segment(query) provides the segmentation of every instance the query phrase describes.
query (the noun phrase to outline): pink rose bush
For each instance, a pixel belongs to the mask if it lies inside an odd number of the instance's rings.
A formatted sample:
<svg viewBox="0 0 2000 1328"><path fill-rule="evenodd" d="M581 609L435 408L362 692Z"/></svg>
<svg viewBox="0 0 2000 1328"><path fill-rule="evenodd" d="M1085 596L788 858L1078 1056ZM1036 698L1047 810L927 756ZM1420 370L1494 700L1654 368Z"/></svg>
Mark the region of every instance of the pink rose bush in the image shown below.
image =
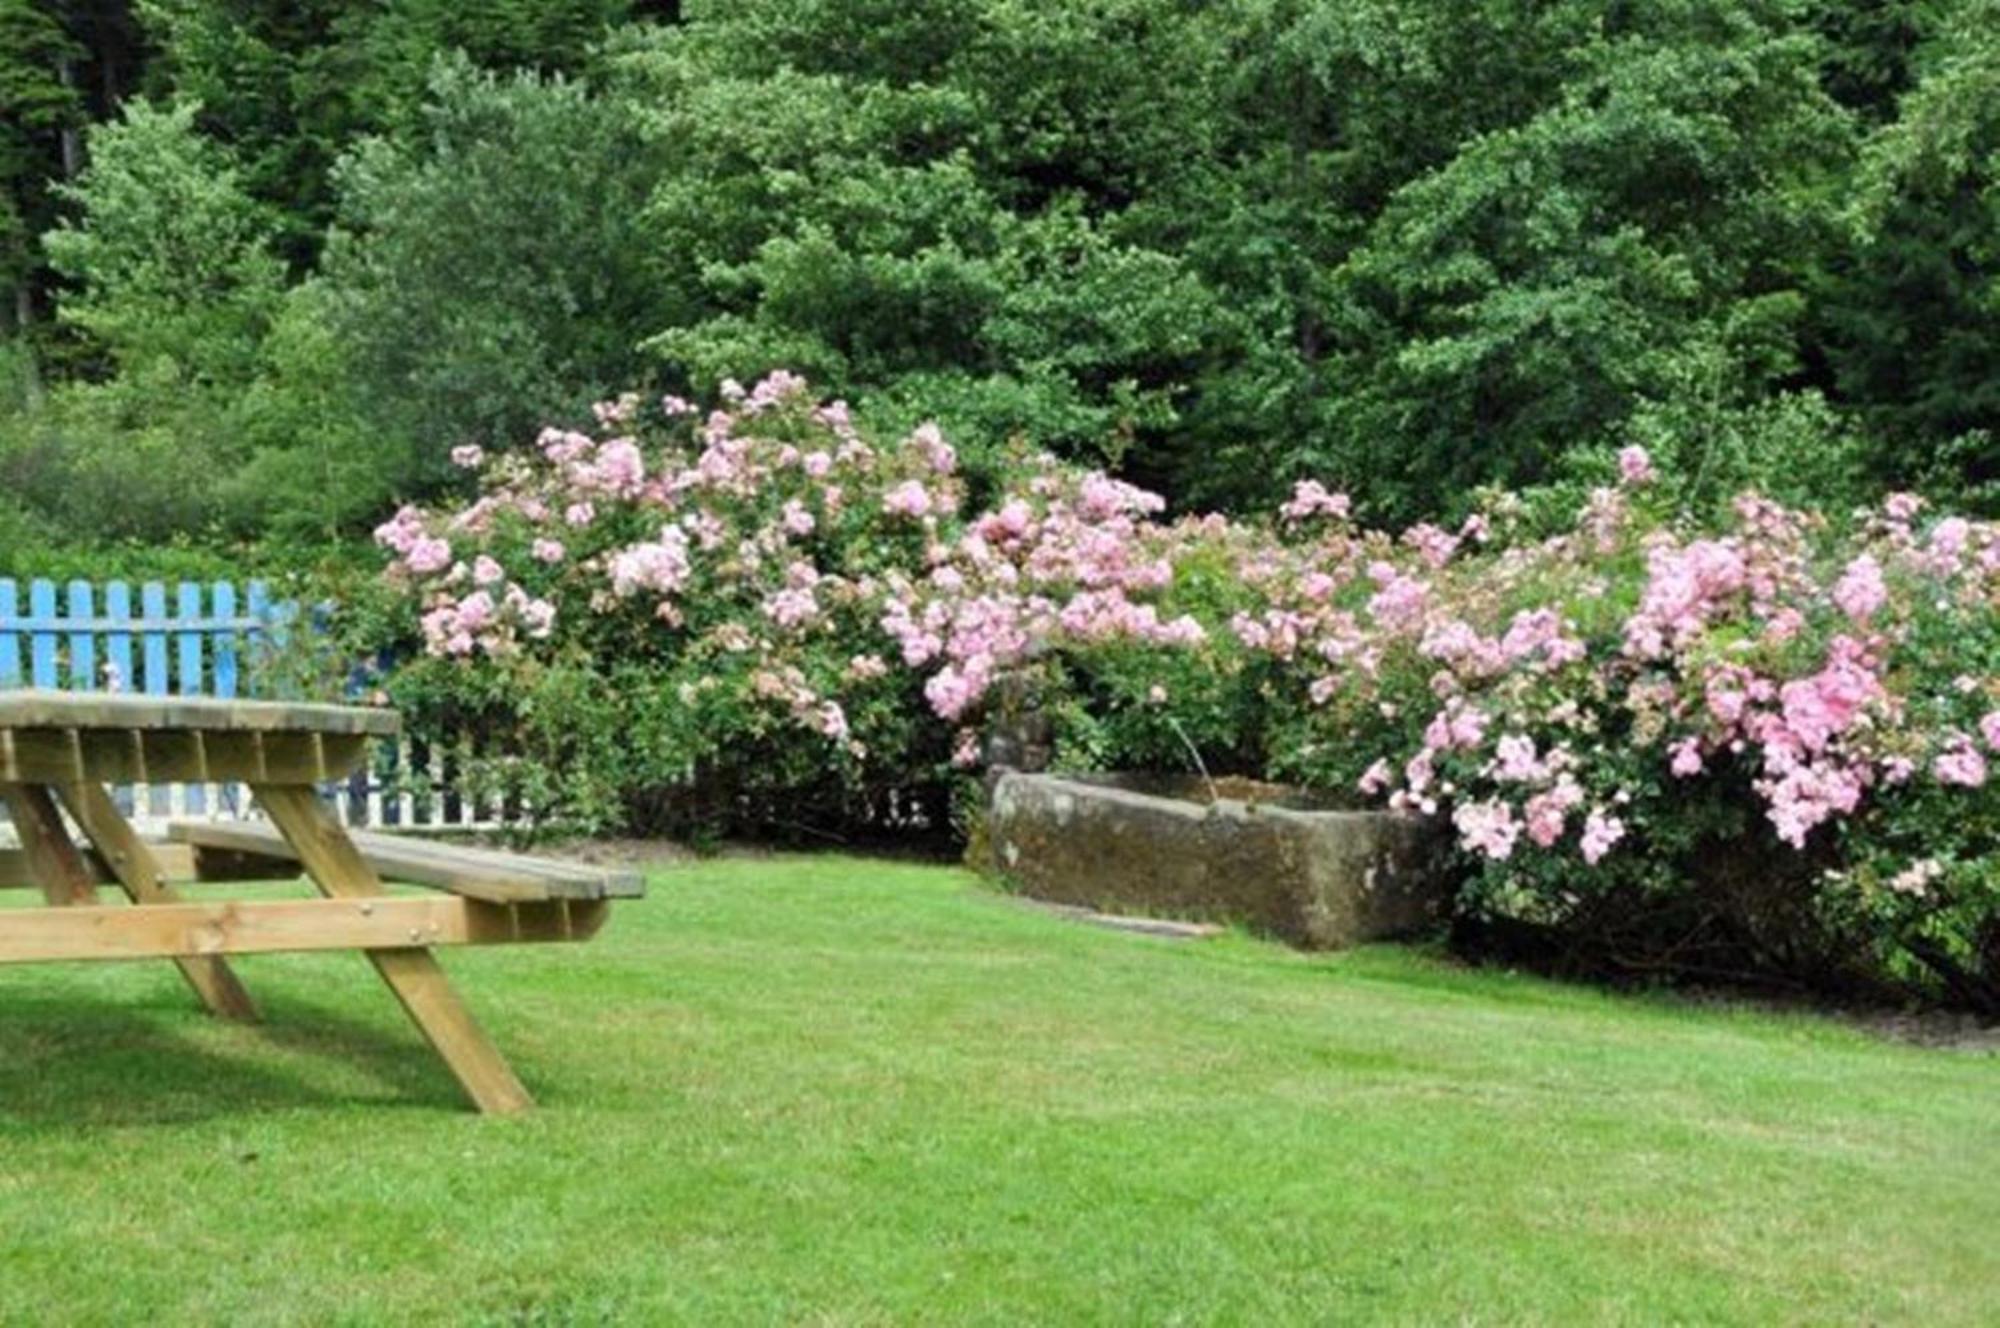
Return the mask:
<svg viewBox="0 0 2000 1328"><path fill-rule="evenodd" d="M493 729L501 746L534 753L511 769L528 805L546 815L608 823L644 817L668 784L722 820L757 819L808 789L835 823L855 804L978 762L981 722L1008 674L1037 678L1042 699L1074 687L1083 670L1101 669L1130 735L1072 744L1086 759L1179 760L1184 726L1151 697L1169 686L1189 702L1216 690L1198 656L1209 633L1183 605L1200 577L1175 573L1197 529L1159 524L1158 496L1039 457L1023 458L987 512L968 513L956 449L929 423L888 444L866 438L843 403L819 403L796 377L778 372L752 387L725 391L723 407L703 417L674 397L652 410L631 396L599 405L593 430L549 428L522 454L457 458L479 478L478 496L453 508L401 510L375 532L389 559L385 583L413 611L419 657L397 670L398 699L422 721Z"/></svg>
<svg viewBox="0 0 2000 1328"><path fill-rule="evenodd" d="M843 404L814 401L798 378L779 372L702 418L675 397L650 405L631 395L597 405L593 430L547 428L527 451L492 458L463 448L454 459L479 477L478 497L452 510L403 509L375 533L390 557L387 582L416 609L422 658L398 671L404 703L505 732L505 744L535 752L533 803L548 813L611 822L645 815L641 801L667 786L707 785L728 799L804 786L835 787L838 797L865 796L870 783L900 784L947 740L927 734L916 678L880 665L885 575L941 557L945 530L964 500L954 456L932 425L884 446L863 438Z"/></svg>
<svg viewBox="0 0 2000 1328"><path fill-rule="evenodd" d="M1335 520L1243 570L1265 602L1235 624L1244 644L1285 666L1270 717L1271 766L1302 783L1343 783L1395 806L1447 818L1470 872L1462 902L1469 913L1599 941L1605 960L1697 972L1787 971L1790 977L1994 1003L2000 995L2000 873L1989 863L2000 836L1987 765L1999 749L2000 527L1949 517L1926 523L1920 502L1904 494L1841 523L1745 494L1713 528L1692 527L1651 496L1652 463L1627 450L1618 487L1595 491L1572 526L1536 535L1509 518L1506 499L1450 535L1420 528L1394 539Z"/></svg>
<svg viewBox="0 0 2000 1328"><path fill-rule="evenodd" d="M1612 968L1740 975L1745 970L2000 1006L2000 907L1989 862L2000 833L1988 772L2000 744L2000 527L1930 512L1908 494L1838 521L1744 494L1711 523L1675 511L1672 480L1638 447L1617 453L1615 479L1554 526L1513 495L1491 496L1467 519L1391 532L1365 527L1345 494L1309 479L1266 521L1167 516L1158 494L1034 455L982 472L976 509L956 450L932 424L884 442L780 372L748 388L728 383L710 415L683 400L602 402L591 430L548 429L522 454L456 456L480 481L477 497L444 510L403 509L377 532L422 655L398 674L405 701L473 712L532 754L522 796L573 815L642 820L666 787L703 789L725 809L783 821L978 762L985 725L1028 703L1048 716L1064 763L1272 775L1437 820L1464 864L1461 917L1494 929L1527 928Z"/></svg>
<svg viewBox="0 0 2000 1328"><path fill-rule="evenodd" d="M886 575L880 620L901 666L922 676L925 701L936 717L960 725L959 750L976 751L966 736L996 702L995 686L1009 679L1015 702L1030 692L1036 704L1062 710L1074 749L1065 754L1085 764L1184 765L1188 740L1174 729L1192 723L1216 740L1215 724L1190 711L1223 703L1240 668L1226 639L1220 652L1203 618L1214 620L1216 596L1196 570L1199 554L1216 536L1200 523L1166 524L1155 519L1165 505L1157 495L1096 473L1077 473L1041 455L1024 462L993 508L961 523L955 537L933 549L921 573ZM1181 699L1178 707L1162 708L1169 694Z"/></svg>

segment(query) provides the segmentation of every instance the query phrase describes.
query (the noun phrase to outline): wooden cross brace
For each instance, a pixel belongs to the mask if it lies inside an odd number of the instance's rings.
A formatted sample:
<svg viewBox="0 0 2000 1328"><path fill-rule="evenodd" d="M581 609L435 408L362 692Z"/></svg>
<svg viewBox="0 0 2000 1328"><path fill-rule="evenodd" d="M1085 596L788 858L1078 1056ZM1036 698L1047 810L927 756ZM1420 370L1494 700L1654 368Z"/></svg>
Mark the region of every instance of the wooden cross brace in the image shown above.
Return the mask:
<svg viewBox="0 0 2000 1328"><path fill-rule="evenodd" d="M323 897L311 900L187 902L168 889L158 863L98 782L75 779L44 783L0 782L0 794L18 830L24 858L52 908L46 911L10 910L0 915L0 962L171 958L210 1011L227 1017L253 1019L257 1011L224 956L259 952L361 949L480 1111L512 1113L532 1106L530 1096L462 1003L429 949L434 946L588 939L605 921L607 901L557 898L504 902L454 896L392 897L352 840L305 783L252 783L253 792ZM57 809L60 801L136 908L99 904L96 869L71 841Z"/></svg>

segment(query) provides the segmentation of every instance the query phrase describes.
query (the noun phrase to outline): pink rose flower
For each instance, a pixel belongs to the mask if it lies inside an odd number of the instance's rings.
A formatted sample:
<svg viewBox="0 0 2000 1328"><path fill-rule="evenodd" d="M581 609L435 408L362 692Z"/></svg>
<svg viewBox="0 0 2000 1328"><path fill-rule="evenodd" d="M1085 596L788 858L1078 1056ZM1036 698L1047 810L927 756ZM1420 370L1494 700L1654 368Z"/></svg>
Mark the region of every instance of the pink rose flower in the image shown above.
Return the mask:
<svg viewBox="0 0 2000 1328"><path fill-rule="evenodd" d="M1587 816L1580 846L1583 857L1588 864L1595 865L1624 837L1626 831L1623 822L1615 816L1607 815L1599 808L1593 808Z"/></svg>
<svg viewBox="0 0 2000 1328"><path fill-rule="evenodd" d="M1932 771L1939 783L1949 786L1976 788L1984 786L1988 772L1986 760L1963 734L1955 735L1949 746L1934 759Z"/></svg>
<svg viewBox="0 0 2000 1328"><path fill-rule="evenodd" d="M1652 482L1658 477L1648 452L1642 447L1635 445L1625 447L1617 453L1617 462L1621 482L1628 487L1639 487Z"/></svg>

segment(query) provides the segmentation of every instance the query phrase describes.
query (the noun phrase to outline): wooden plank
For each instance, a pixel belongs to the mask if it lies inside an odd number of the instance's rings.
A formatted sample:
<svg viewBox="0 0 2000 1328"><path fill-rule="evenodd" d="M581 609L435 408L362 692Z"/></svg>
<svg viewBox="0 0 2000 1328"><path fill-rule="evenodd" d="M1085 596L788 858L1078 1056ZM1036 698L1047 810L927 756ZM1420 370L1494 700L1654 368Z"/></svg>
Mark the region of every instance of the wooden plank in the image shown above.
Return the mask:
<svg viewBox="0 0 2000 1328"><path fill-rule="evenodd" d="M292 622L299 612L295 601L271 601L266 584L260 581L251 583L249 600L252 616L260 619L263 624L261 631L266 653L265 665L283 654L289 643Z"/></svg>
<svg viewBox="0 0 2000 1328"><path fill-rule="evenodd" d="M414 739L404 736L392 745L392 765L389 773L397 789L396 824L403 827L414 827L418 820L417 786L412 776L416 764Z"/></svg>
<svg viewBox="0 0 2000 1328"><path fill-rule="evenodd" d="M372 836L350 832L350 837L371 866L384 879L425 886L495 903L541 900L565 896L565 891L549 882L493 867L480 871L453 866L405 849L402 843L380 844L388 836ZM204 850L221 850L239 855L242 861L218 864L222 872L257 871L263 864L296 859L296 854L274 828L248 823L177 823L169 826L169 836ZM603 897L572 889L566 897L588 898ZM198 869L207 872L207 863L198 863Z"/></svg>
<svg viewBox="0 0 2000 1328"><path fill-rule="evenodd" d="M400 731L400 716L388 709L325 704L143 695L80 694L41 688L0 691L0 728L86 728L391 736ZM148 688L154 679L149 667Z"/></svg>
<svg viewBox="0 0 2000 1328"><path fill-rule="evenodd" d="M645 877L640 871L398 835L357 833L356 840L372 858L378 854L387 861L432 864L442 870L455 869L476 880L490 873L497 879L531 879L548 885L558 895L583 898L638 898L644 895Z"/></svg>
<svg viewBox="0 0 2000 1328"><path fill-rule="evenodd" d="M519 880L536 882L554 896L576 898L640 898L645 893L645 877L638 871L384 834L359 834L356 839L366 853L399 869L406 863L411 871L429 869L442 876L452 872L467 880Z"/></svg>
<svg viewBox="0 0 2000 1328"><path fill-rule="evenodd" d="M253 625L246 629L249 633L246 652L246 663L253 683L271 665L276 643L273 637L273 610L267 583L261 580L251 580L246 586L246 602L247 616Z"/></svg>
<svg viewBox="0 0 2000 1328"><path fill-rule="evenodd" d="M31 678L34 688L52 688L59 686L57 671L57 639L51 630L42 629L30 633ZM46 579L36 579L30 583L30 615L47 620L55 619L57 610L55 585Z"/></svg>
<svg viewBox="0 0 2000 1328"><path fill-rule="evenodd" d="M104 592L105 638L105 690L119 694L135 689L139 681L135 671L134 639L131 626L133 613L131 589L124 581L112 581L106 584ZM128 811L150 793L142 786L125 786L118 791L117 802L122 811Z"/></svg>
<svg viewBox="0 0 2000 1328"><path fill-rule="evenodd" d="M155 843L147 846L166 879L170 881L187 881L195 879L195 850L188 845L175 843ZM40 885L33 875L27 851L21 848L0 848L0 890L33 888L39 889ZM85 864L98 884L116 884L118 879L94 848L79 846ZM296 863L285 863L273 874L254 879L285 879L297 874Z"/></svg>
<svg viewBox="0 0 2000 1328"><path fill-rule="evenodd" d="M177 903L177 898L167 886L164 868L121 815L100 783L67 783L56 787L57 799L97 849L97 856L109 867L132 903L149 907ZM210 1012L220 1017L251 1021L258 1019L257 1008L231 968L219 957L180 957L175 962L193 991Z"/></svg>
<svg viewBox="0 0 2000 1328"><path fill-rule="evenodd" d="M559 897L585 899L641 897L645 891L642 872L441 843L392 834L349 831L350 839L377 872L385 878L500 901ZM176 842L269 857L283 857L292 851L277 829L254 822L176 822L168 827L168 837Z"/></svg>
<svg viewBox="0 0 2000 1328"><path fill-rule="evenodd" d="M236 628L230 625L237 612L236 589L230 582L216 581L210 588L213 639L210 644L213 693L218 699L235 700L239 692L239 642ZM206 797L211 806L224 805L230 791L217 787L206 791ZM233 791L239 799L245 794L242 789Z"/></svg>
<svg viewBox="0 0 2000 1328"><path fill-rule="evenodd" d="M88 906L12 911L0 931L0 963L128 960L173 957L214 961L223 955L358 949L398 960L401 976L412 977L409 959L429 960L434 985L445 981L428 952L411 946L477 945L586 939L601 921L606 904L565 905L561 900L513 907L443 896L150 903L142 907ZM514 1100L497 1083L482 1081L479 1092L505 1110L528 1105L524 1090ZM423 989L414 995L429 1014L439 1011L440 993ZM446 1034L454 1043L446 1061L463 1056L463 1028Z"/></svg>
<svg viewBox="0 0 2000 1328"><path fill-rule="evenodd" d="M61 728L0 728L0 782L47 783L87 780L106 783L197 783L274 780L311 783L340 778L357 768L366 756L365 735L324 735L314 732L234 733L227 731L123 729L111 727ZM84 700L123 700L101 695Z"/></svg>
<svg viewBox="0 0 2000 1328"><path fill-rule="evenodd" d="M23 632L43 630L62 633L74 630L86 630L101 633L122 628L137 632L156 631L163 633L177 633L187 625L185 620L170 613L162 618L139 616L124 620L115 619L102 612L83 618L75 617L59 610L55 616L46 618L24 613L15 620L16 629ZM204 632L212 633L224 630L249 631L262 628L262 621L246 615L223 619L211 613L203 616L196 625Z"/></svg>
<svg viewBox="0 0 2000 1328"><path fill-rule="evenodd" d="M163 630L155 626L149 626L142 640L142 655L144 667L143 692L153 696L166 696L170 690L167 643ZM167 618L165 588L160 582L146 582L141 587L142 616L152 624L158 624Z"/></svg>
<svg viewBox="0 0 2000 1328"><path fill-rule="evenodd" d="M58 906L85 906L97 904L95 875L72 840L47 789L33 784L0 783L0 801L4 801L12 817L31 876L39 883L49 904Z"/></svg>
<svg viewBox="0 0 2000 1328"><path fill-rule="evenodd" d="M475 1022L431 953L421 948L368 949L368 958L479 1110L490 1113L510 1113L530 1108L533 1101L493 1044ZM383 883L308 786L258 785L255 796L291 844L319 889L329 898L380 908L385 904ZM493 907L469 899L417 900L416 902L454 906L468 916L473 909Z"/></svg>

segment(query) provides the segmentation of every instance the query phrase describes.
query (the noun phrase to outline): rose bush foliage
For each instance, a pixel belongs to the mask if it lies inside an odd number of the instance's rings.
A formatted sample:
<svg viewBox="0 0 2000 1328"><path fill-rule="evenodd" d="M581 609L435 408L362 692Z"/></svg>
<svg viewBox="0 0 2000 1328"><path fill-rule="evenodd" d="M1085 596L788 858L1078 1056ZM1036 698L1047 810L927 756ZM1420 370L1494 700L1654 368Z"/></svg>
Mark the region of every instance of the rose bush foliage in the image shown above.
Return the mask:
<svg viewBox="0 0 2000 1328"><path fill-rule="evenodd" d="M478 499L449 511L404 510L378 532L424 653L394 675L398 697L434 719L488 723L505 733L518 789L537 810L603 824L645 822L675 798L725 822L829 826L888 789L935 784L948 764L976 765L982 728L1006 708L1031 704L1054 720L1058 759L1071 764L1266 774L1440 819L1465 869L1457 916L1479 936L1521 938L1598 969L1770 979L2000 1008L2000 816L1987 777L2000 737L2000 530L1895 495L1874 511L1828 517L1742 494L1716 520L1694 520L1642 450L1628 447L1570 513L1509 493L1488 494L1463 523L1386 532L1356 525L1345 496L1306 481L1267 523L1164 515L1156 494L1027 453L974 493L935 426L883 443L792 375L776 374L703 416L681 400L603 402L594 431L545 430L534 453L490 463L470 448L458 458L481 478Z"/></svg>

